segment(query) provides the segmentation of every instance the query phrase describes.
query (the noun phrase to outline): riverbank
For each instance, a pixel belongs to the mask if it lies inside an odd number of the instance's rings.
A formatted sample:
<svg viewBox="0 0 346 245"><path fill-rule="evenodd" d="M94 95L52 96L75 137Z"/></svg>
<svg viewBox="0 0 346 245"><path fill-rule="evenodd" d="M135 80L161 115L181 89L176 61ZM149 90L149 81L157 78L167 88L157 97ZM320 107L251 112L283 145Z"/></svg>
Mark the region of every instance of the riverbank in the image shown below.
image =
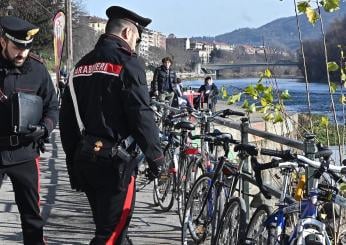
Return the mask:
<svg viewBox="0 0 346 245"><path fill-rule="evenodd" d="M215 79L225 80L226 79L245 79L257 77L259 80L260 76L259 74L238 74L236 73L232 75L226 76L221 76L216 78L216 74L214 73L207 74L207 73L186 72L176 72L177 76L178 77L184 80L190 80L188 81L196 80L200 80L204 79L207 75L211 76ZM273 78L278 79L291 79L304 81L304 77L303 76L291 75L286 75L282 74L284 75L278 75L273 77ZM146 71L146 77L149 84L153 79L153 72L151 71Z"/></svg>

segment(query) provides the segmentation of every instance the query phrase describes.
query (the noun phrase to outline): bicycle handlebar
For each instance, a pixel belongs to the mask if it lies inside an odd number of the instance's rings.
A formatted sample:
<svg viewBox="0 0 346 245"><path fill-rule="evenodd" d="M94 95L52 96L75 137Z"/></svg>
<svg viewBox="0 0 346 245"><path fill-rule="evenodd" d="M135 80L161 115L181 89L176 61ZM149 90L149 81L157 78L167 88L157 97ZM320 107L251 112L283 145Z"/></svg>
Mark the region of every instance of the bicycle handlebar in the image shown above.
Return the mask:
<svg viewBox="0 0 346 245"><path fill-rule="evenodd" d="M179 113L174 115L169 115L170 120L171 119L175 119L185 117L189 115L189 113L187 112L181 112L183 113Z"/></svg>
<svg viewBox="0 0 346 245"><path fill-rule="evenodd" d="M317 161L314 161L306 157L301 155L297 155L297 159L310 166L317 169L321 167L321 162ZM343 166L329 165L329 170L330 170L336 173L340 173L346 175L346 166Z"/></svg>
<svg viewBox="0 0 346 245"><path fill-rule="evenodd" d="M262 148L260 151L262 155L266 155L271 156L278 157L284 160L294 160L295 158L295 157L291 152L290 150L275 150Z"/></svg>
<svg viewBox="0 0 346 245"><path fill-rule="evenodd" d="M230 109L225 109L212 113L214 114L208 115L203 111L204 112L194 110L190 112L192 116L193 116L198 119L202 119L205 117L207 117L207 120L209 120L213 119L218 116L224 117L232 115L244 116L246 115L242 112L234 111Z"/></svg>
<svg viewBox="0 0 346 245"><path fill-rule="evenodd" d="M310 166L314 168L318 169L323 172L328 172L332 177L335 181L336 179L341 180L335 173L340 173L344 175L346 174L346 166L337 166L329 164L323 166L321 162L312 160L304 156L296 154L293 154L288 150L283 151L267 149L261 149L261 154L268 155L282 158L278 160L274 159L267 163L261 163L263 164L258 163L257 158L254 156L251 157L251 165L253 170L255 174L255 178L259 188L262 193L266 198L270 198L270 194L263 185L263 183L261 175L261 171L264 170L274 168L286 168L286 169L299 167L302 166ZM319 152L319 156L328 157L330 156L330 151L325 149ZM322 175L315 175L315 178L319 178L317 177ZM324 168L324 166L328 166L328 168Z"/></svg>
<svg viewBox="0 0 346 245"><path fill-rule="evenodd" d="M334 153L330 150L328 149L324 149L322 150L321 150L315 153L315 157L318 158L324 157L323 158L329 159L329 157Z"/></svg>
<svg viewBox="0 0 346 245"><path fill-rule="evenodd" d="M234 111L230 109L226 109L222 111L222 113L221 117L225 117L230 115L245 116L245 113L237 111Z"/></svg>

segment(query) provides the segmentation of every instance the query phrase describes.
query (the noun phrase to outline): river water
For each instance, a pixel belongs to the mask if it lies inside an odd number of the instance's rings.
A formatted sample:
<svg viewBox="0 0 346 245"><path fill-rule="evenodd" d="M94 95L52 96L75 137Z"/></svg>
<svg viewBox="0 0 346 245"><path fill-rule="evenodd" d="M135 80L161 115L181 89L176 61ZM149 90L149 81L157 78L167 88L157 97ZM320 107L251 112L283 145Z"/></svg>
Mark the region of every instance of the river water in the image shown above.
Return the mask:
<svg viewBox="0 0 346 245"><path fill-rule="evenodd" d="M277 79L274 85L276 87L280 90L288 90L291 97L284 102L287 111L308 113L308 107L305 81L295 79ZM311 108L313 114L317 114L328 115L333 120L333 116L331 103L331 99L329 94L328 85L324 83L310 83L309 85ZM229 94L234 94L245 88L247 86L251 84L256 84L259 78L247 78L245 79L237 79L217 80L213 80L219 89L224 85L227 89ZM341 92L340 85L333 96L337 114L338 123L343 123L343 107L340 102ZM203 80L197 80L193 81L184 81L183 83L185 87L199 88L199 86L203 84ZM273 84L273 80L269 81L263 81L265 85ZM346 94L346 88L342 93Z"/></svg>

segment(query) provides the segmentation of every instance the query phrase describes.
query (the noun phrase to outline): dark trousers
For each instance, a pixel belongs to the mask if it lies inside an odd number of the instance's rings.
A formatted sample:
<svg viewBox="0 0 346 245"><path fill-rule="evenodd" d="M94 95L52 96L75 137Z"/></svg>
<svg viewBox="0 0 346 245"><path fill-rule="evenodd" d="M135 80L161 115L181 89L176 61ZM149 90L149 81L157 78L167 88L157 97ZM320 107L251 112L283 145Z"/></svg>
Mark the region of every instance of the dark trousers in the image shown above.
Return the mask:
<svg viewBox="0 0 346 245"><path fill-rule="evenodd" d="M20 215L23 234L24 244L27 245L38 245L45 244L43 237L43 230L44 222L40 214L40 200L39 193L40 187L39 185L40 181L39 158L28 162L15 165L7 166L0 166L0 174L1 178L5 174L9 177L12 183L15 196L15 201L18 207Z"/></svg>
<svg viewBox="0 0 346 245"><path fill-rule="evenodd" d="M135 178L126 171L119 170L117 163L106 164L92 163L87 163L82 167L80 169L80 173L85 186L85 192L91 208L94 222L96 227L95 236L90 243L92 245L117 245L124 244L127 231L132 215L135 199ZM123 164L122 167L128 167Z"/></svg>

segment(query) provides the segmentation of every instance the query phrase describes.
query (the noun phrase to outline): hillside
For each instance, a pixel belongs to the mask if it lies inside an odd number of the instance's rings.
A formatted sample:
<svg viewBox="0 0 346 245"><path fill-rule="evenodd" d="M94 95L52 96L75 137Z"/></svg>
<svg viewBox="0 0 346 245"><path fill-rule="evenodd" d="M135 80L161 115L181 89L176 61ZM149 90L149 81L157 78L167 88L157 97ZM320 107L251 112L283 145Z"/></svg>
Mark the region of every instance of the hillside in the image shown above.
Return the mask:
<svg viewBox="0 0 346 245"><path fill-rule="evenodd" d="M231 44L241 44L262 45L264 40L265 45L275 46L288 49L293 51L299 48L299 38L296 17L292 16L293 17L280 18L258 28L242 28L231 32L216 36L215 41L225 42ZM301 27L303 40L317 39L321 36L320 23L313 26L308 22L305 15L300 15L299 19ZM322 17L326 28L337 19L340 19L346 15L346 3L342 2L339 10L334 13L322 13ZM205 37L195 38L198 39L206 39Z"/></svg>

